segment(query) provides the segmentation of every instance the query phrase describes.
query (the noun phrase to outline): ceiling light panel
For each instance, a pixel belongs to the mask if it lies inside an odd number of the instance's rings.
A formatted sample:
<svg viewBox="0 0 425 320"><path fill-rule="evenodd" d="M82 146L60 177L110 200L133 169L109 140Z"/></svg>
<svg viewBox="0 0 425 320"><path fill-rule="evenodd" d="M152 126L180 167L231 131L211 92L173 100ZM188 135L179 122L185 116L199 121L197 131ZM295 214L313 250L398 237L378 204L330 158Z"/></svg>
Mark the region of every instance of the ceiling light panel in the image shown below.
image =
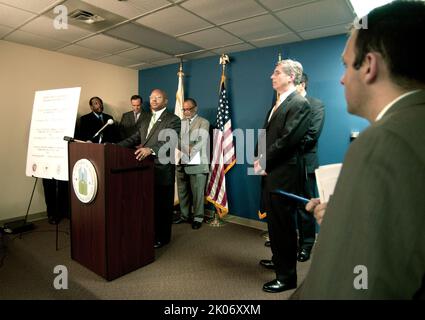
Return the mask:
<svg viewBox="0 0 425 320"><path fill-rule="evenodd" d="M112 35L118 38L130 41L145 47L160 51L168 54L173 55L190 51L194 51L200 49L197 46L177 40L172 37L138 24L128 23L106 32L106 34Z"/></svg>
<svg viewBox="0 0 425 320"><path fill-rule="evenodd" d="M106 55L105 54L104 52L100 52L87 48L76 45L69 45L69 46L59 49L58 52L59 52L76 56L89 59L98 59Z"/></svg>
<svg viewBox="0 0 425 320"><path fill-rule="evenodd" d="M209 29L190 34L183 36L179 38L190 43L192 43L202 48L208 49L213 48L239 43L241 40L218 28Z"/></svg>
<svg viewBox="0 0 425 320"><path fill-rule="evenodd" d="M131 43L123 41L101 34L88 38L83 40L76 43L77 44L91 49L108 53L113 53L127 49L135 47L135 45Z"/></svg>
<svg viewBox="0 0 425 320"><path fill-rule="evenodd" d="M170 58L170 55L149 49L141 47L139 48L138 48L122 52L118 55L128 58L139 61L153 61L161 59Z"/></svg>
<svg viewBox="0 0 425 320"><path fill-rule="evenodd" d="M67 43L60 41L40 36L28 32L20 31L18 30L7 36L4 40L20 43L22 44L49 50L54 50L65 45Z"/></svg>

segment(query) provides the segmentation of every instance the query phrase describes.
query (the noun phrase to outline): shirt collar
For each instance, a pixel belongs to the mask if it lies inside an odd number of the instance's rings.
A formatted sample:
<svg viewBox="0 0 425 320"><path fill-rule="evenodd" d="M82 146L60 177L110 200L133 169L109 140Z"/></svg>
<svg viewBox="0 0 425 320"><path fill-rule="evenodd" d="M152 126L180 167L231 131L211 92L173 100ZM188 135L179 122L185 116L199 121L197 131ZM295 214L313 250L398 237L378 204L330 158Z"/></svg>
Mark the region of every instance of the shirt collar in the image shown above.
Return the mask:
<svg viewBox="0 0 425 320"><path fill-rule="evenodd" d="M295 87L279 95L279 105L285 100L286 100L287 97L295 91L296 91L296 88Z"/></svg>
<svg viewBox="0 0 425 320"><path fill-rule="evenodd" d="M166 109L167 108L164 108L158 111L152 111L151 109L152 113L155 113L155 118L156 120L160 118L162 114Z"/></svg>

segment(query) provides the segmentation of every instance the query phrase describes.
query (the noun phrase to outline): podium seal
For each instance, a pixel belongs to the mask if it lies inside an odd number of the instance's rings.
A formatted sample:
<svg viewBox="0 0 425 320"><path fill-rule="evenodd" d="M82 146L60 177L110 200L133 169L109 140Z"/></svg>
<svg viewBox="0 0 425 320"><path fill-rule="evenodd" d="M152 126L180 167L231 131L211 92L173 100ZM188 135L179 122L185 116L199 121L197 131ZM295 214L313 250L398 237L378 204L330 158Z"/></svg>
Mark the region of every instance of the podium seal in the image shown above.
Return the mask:
<svg viewBox="0 0 425 320"><path fill-rule="evenodd" d="M93 201L96 196L97 192L98 184L97 174L94 165L87 159L79 159L75 164L72 171L72 183L74 192L78 199L83 203L89 203Z"/></svg>

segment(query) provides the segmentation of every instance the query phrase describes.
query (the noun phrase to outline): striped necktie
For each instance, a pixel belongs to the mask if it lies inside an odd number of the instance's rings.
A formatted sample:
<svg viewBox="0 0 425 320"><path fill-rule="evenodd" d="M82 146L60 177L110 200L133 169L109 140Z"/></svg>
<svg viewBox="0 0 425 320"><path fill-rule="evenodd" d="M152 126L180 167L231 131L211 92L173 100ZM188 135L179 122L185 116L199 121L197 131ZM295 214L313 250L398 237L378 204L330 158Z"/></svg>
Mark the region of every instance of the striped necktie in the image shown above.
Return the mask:
<svg viewBox="0 0 425 320"><path fill-rule="evenodd" d="M156 121L156 115L153 111L152 116L148 127L147 136L148 136L150 132Z"/></svg>

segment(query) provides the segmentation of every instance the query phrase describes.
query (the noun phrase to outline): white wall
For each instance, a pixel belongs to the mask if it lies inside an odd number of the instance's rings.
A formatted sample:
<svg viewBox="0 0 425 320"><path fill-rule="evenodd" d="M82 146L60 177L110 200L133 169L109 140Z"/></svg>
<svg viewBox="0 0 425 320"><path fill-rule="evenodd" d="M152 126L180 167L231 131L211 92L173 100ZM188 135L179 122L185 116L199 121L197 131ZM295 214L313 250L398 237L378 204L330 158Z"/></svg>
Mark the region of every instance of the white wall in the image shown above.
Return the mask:
<svg viewBox="0 0 425 320"><path fill-rule="evenodd" d="M115 120L120 120L122 112L130 110L130 96L138 93L138 72L134 70L27 46L21 45L0 40L0 146L1 150L0 167L0 221L17 217L23 216L26 212L34 182L34 178L26 177L25 170L27 148L34 96L34 91L72 87L82 87L79 108L79 116L91 112L88 103L91 96L101 96L105 106L105 112L112 115ZM39 179L29 214L37 213L45 211L44 195L41 181Z"/></svg>

